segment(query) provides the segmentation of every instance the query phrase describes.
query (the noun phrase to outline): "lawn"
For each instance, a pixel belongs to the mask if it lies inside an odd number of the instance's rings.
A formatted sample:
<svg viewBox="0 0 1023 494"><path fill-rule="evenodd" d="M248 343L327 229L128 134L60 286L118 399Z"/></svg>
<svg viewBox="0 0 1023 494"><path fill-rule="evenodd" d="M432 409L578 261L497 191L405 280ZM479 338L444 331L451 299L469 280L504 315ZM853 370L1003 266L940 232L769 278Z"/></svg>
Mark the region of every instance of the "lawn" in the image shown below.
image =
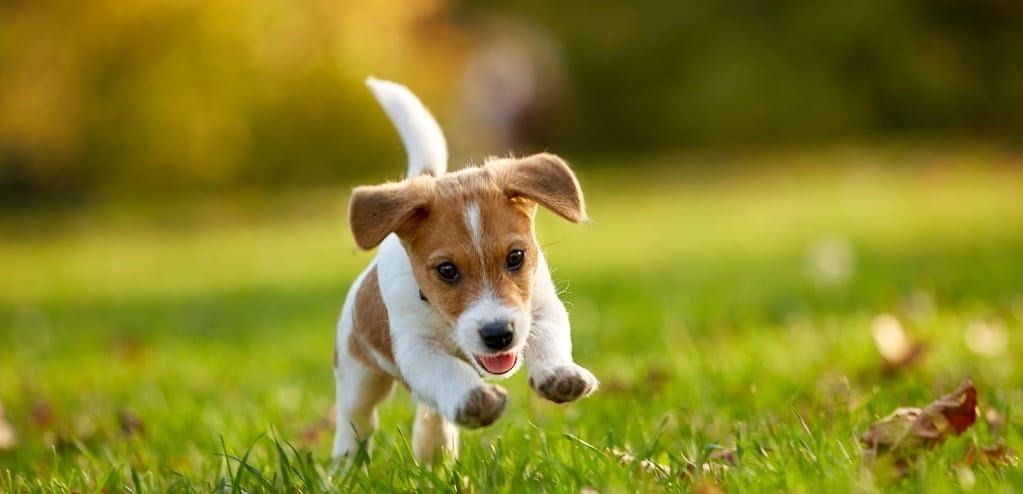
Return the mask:
<svg viewBox="0 0 1023 494"><path fill-rule="evenodd" d="M463 433L460 461L431 469L415 465L409 444L413 404L400 387L385 404L365 469L330 476L333 327L347 286L372 254L357 252L344 222L347 187L157 203L125 199L73 211L8 212L0 222L0 404L17 441L0 449L0 491L254 491L659 492L837 492L878 490L1008 492L1023 489L1023 470L1009 458L966 462L969 448L999 445L1023 453L1023 275L1023 169L1018 155L985 148L882 147L835 147L817 151L685 155L625 160L579 170L593 223L576 227L541 211L538 233L572 313L576 359L602 380L602 389L586 400L568 405L548 404L529 390L523 372L504 382L511 396L504 416L490 428ZM980 417L969 430L920 456L906 475L865 467L859 438L872 423L900 406L924 406L970 377L977 387ZM890 314L925 351L915 362L885 370L871 331L881 314ZM399 165L382 165L381 179L397 174Z"/></svg>

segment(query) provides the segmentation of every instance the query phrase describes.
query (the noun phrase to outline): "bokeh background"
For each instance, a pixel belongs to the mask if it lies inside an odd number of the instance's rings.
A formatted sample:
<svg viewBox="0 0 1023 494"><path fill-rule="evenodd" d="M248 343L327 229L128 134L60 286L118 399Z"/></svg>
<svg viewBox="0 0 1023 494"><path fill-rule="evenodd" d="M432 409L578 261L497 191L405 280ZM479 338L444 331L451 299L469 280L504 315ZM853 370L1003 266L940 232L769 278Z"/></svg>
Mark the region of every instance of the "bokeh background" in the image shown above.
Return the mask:
<svg viewBox="0 0 1023 494"><path fill-rule="evenodd" d="M736 492L870 491L857 440L870 423L898 406L924 405L972 376L983 416L966 434L927 454L909 489L995 492L1023 485L1023 470L988 462L962 468L969 447L1023 449L1023 169L1023 2L1016 0L752 1L286 0L0 0L0 491L315 491L330 483L338 491L510 491L691 492L704 484ZM406 165L401 141L362 81L369 75L405 83L431 108L448 135L452 170L492 155L554 151L569 160L583 184L592 224L573 226L541 210L538 235L572 315L576 358L604 382L601 391L581 403L557 407L530 392L521 374L503 382L512 397L506 414L495 426L463 435L463 461L436 473L415 467L407 445L414 404L403 390L384 405L369 477L328 477L334 388L330 365L334 325L348 284L373 256L356 249L345 221L350 188L402 177ZM661 479L643 473L643 460L662 462L679 475Z"/></svg>
<svg viewBox="0 0 1023 494"><path fill-rule="evenodd" d="M403 156L391 129L361 83L367 75L404 81L426 100L450 133L455 161L493 154L550 149L574 157L585 168L593 155L651 153L667 150L795 146L849 139L969 139L1018 144L1023 135L1023 6L1012 1L900 0L862 4L827 0L766 4L749 1L634 2L620 3L449 0L350 2L92 1L5 2L0 8L0 194L5 208L124 194L151 196L237 188L345 184L390 173Z"/></svg>

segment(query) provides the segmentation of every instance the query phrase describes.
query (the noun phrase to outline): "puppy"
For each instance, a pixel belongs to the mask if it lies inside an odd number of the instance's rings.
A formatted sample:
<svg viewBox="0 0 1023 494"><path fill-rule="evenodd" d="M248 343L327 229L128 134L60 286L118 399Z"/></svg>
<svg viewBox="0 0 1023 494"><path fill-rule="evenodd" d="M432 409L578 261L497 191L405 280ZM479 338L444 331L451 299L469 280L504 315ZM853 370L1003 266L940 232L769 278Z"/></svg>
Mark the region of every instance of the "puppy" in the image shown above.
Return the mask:
<svg viewBox="0 0 1023 494"><path fill-rule="evenodd" d="M502 387L483 381L508 377L525 364L530 386L542 397L560 404L590 395L599 385L592 373L572 362L569 317L558 297L546 262L535 238L533 221L538 204L575 223L587 221L582 192L572 171L562 159L547 153L519 159L496 159L446 175L447 147L439 126L421 102L403 85L371 78L366 82L398 130L408 156L408 178L400 182L355 188L350 201L349 220L354 239L361 249L379 248L376 258L357 278L348 293L338 322L334 358L338 421L332 455L340 460L356 451L378 425L376 406L389 394L396 380L406 386L418 403L412 442L415 457L429 463L443 454L458 457L458 427L475 428L491 425L504 411L508 395Z"/></svg>

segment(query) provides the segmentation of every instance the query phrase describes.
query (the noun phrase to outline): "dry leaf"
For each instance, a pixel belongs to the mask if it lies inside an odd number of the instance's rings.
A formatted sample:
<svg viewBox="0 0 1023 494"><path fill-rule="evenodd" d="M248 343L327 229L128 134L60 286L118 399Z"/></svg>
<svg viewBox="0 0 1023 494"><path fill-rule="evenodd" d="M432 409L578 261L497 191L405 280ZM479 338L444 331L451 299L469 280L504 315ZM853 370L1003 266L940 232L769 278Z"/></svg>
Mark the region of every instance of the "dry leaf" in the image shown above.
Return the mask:
<svg viewBox="0 0 1023 494"><path fill-rule="evenodd" d="M883 314L874 319L872 326L872 333L876 346L884 361L881 372L885 375L890 375L912 364L924 355L927 346L920 342L913 342L896 317L890 314Z"/></svg>
<svg viewBox="0 0 1023 494"><path fill-rule="evenodd" d="M978 450L976 445L971 445L967 452L961 466L970 467L976 464L985 464L1005 466L1016 466L1019 462L1019 458L1012 450L1003 445L998 445L982 447Z"/></svg>
<svg viewBox="0 0 1023 494"><path fill-rule="evenodd" d="M0 403L0 450L9 450L13 449L17 442L15 432L13 426L6 421L2 403Z"/></svg>
<svg viewBox="0 0 1023 494"><path fill-rule="evenodd" d="M940 398L923 409L904 407L896 409L892 414L872 424L860 440L865 444L864 457L868 464L873 463L879 456L886 456L892 459L898 473L905 473L915 456L923 450L933 448L945 441L949 437L959 435L976 421L976 390L971 381L967 379L956 390Z"/></svg>

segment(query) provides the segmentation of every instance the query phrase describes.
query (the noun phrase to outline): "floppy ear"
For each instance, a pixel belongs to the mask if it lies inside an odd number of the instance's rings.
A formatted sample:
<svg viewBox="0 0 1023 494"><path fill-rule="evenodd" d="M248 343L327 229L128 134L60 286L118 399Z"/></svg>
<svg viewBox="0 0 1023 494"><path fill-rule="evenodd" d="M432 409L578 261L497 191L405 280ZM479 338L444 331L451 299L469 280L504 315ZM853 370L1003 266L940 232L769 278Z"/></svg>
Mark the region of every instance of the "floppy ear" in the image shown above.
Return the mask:
<svg viewBox="0 0 1023 494"><path fill-rule="evenodd" d="M413 218L426 214L431 203L428 195L415 182L406 182L357 187L353 192L349 208L349 221L354 238L358 246L363 249L371 249L377 246L391 233L400 232Z"/></svg>
<svg viewBox="0 0 1023 494"><path fill-rule="evenodd" d="M575 176L567 164L558 156L547 153L541 153L507 163L505 172L503 188L509 197L524 197L544 206L564 218L575 223L588 221L581 189Z"/></svg>

